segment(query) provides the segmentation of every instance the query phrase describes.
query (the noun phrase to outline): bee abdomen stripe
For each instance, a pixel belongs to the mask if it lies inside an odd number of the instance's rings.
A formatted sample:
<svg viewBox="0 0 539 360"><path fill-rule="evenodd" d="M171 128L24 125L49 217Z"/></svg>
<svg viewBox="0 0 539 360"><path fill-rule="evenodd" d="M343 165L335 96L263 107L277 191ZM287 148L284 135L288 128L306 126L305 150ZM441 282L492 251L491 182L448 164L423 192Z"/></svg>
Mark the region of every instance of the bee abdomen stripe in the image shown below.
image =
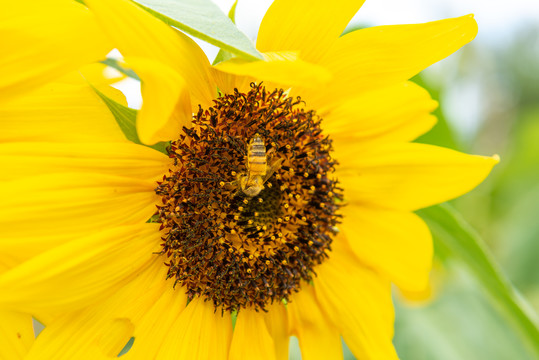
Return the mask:
<svg viewBox="0 0 539 360"><path fill-rule="evenodd" d="M261 157L265 157L265 152L252 152L248 155L251 157L254 156Z"/></svg>

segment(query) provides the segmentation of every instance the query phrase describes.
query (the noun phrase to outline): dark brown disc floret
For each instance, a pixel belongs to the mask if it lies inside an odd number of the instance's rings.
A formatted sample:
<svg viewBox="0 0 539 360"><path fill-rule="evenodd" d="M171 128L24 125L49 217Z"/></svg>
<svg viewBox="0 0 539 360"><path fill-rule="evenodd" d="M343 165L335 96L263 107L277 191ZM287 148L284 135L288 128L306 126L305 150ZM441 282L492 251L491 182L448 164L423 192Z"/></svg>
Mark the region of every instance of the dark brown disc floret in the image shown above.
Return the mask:
<svg viewBox="0 0 539 360"><path fill-rule="evenodd" d="M247 307L265 310L267 305L276 301L287 301L291 294L299 290L302 281L310 282L315 274L314 268L327 258L339 218L336 213L341 196L336 180L330 177L336 163L331 157L331 140L321 132L321 120L314 111L306 111L300 98L290 98L283 89L267 91L263 85L251 84L250 91L222 95L214 101L214 106L200 110L194 116L192 128L184 128L178 139L172 142L168 152L172 162L170 170L155 190L163 198L157 213L164 233L162 254L167 256L168 276L185 289L189 299L199 296L212 301L216 308L232 311ZM254 192L242 184L263 184ZM257 149L253 150L252 139L256 136Z"/></svg>

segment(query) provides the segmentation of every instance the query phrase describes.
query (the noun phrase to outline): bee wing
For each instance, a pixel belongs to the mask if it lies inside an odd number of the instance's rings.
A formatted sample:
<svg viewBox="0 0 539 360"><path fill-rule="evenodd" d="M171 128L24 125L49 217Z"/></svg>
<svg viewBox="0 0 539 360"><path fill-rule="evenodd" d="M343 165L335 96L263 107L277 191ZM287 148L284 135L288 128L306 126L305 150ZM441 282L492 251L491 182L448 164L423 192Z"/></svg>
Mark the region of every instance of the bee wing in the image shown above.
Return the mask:
<svg viewBox="0 0 539 360"><path fill-rule="evenodd" d="M263 183L264 183L272 176L274 172L280 168L282 163L282 159L277 159L270 165L269 166L263 179Z"/></svg>

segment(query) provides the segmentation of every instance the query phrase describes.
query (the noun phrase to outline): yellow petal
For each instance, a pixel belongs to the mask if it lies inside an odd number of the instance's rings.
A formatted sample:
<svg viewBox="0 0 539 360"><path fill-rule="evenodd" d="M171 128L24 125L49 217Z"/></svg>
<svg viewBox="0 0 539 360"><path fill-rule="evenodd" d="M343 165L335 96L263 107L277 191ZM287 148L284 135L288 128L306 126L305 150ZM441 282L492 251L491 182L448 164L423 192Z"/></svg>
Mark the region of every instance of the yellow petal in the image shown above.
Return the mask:
<svg viewBox="0 0 539 360"><path fill-rule="evenodd" d="M390 283L382 278L372 270L365 268L358 264L347 246L338 237L334 242L330 258L316 268L318 275L314 280L314 286L318 302L326 315L340 331L344 340L356 357L360 359L398 359L392 344L394 314L391 299Z"/></svg>
<svg viewBox="0 0 539 360"><path fill-rule="evenodd" d="M330 46L341 34L351 19L363 4L364 0L341 0L332 2L320 0L298 0L292 1L276 0L270 7L262 20L257 39L257 48L263 52L290 50L300 51L303 59L315 62L325 53Z"/></svg>
<svg viewBox="0 0 539 360"><path fill-rule="evenodd" d="M34 342L34 331L31 315L8 311L0 311L0 358L3 359L16 360L25 358L25 356Z"/></svg>
<svg viewBox="0 0 539 360"><path fill-rule="evenodd" d="M288 310L290 315L291 329L292 334L297 336L301 350L302 360L312 360L339 359L343 359L341 340L339 332L327 317L321 310L316 300L312 285L304 283L300 292L294 295L288 305Z"/></svg>
<svg viewBox="0 0 539 360"><path fill-rule="evenodd" d="M185 80L194 99L193 105L200 104L204 107L211 106L211 100L216 96L216 90L208 72L210 64L202 50L189 38L185 35L176 31L138 6L127 0L89 0L85 2L95 14L100 24L113 41L115 45L125 57L141 57L151 59L165 64L174 69Z"/></svg>
<svg viewBox="0 0 539 360"><path fill-rule="evenodd" d="M427 287L432 261L433 250L430 232L423 220L413 213L360 206L351 204L342 208L343 221L340 227L354 253L367 265L378 270L389 277L396 285L408 291L422 291Z"/></svg>
<svg viewBox="0 0 539 360"><path fill-rule="evenodd" d="M150 267L108 298L96 304L79 311L64 314L48 324L39 336L25 360L53 359L57 360L115 358L132 336L136 336L135 327L136 319L146 315L148 311L160 298L166 289L172 289L172 284L164 282L164 275L158 276L160 270L165 268L161 259L156 256ZM169 308L164 313L173 313L177 309Z"/></svg>
<svg viewBox="0 0 539 360"><path fill-rule="evenodd" d="M135 71L142 79L141 88L143 103L137 117L137 132L142 143L151 145L161 141L169 141L178 138L182 127L191 127L192 114L188 86L181 76L175 71L163 63L143 58L125 58L127 65Z"/></svg>
<svg viewBox="0 0 539 360"><path fill-rule="evenodd" d="M2 2L2 21L0 21L0 47L2 51L0 58L0 101L24 93L85 64L104 59L106 55L112 48L111 44L97 25L93 16L84 6L73 1L55 0L44 2L35 0L27 2Z"/></svg>
<svg viewBox="0 0 539 360"><path fill-rule="evenodd" d="M121 81L128 76L102 63L93 63L82 66L75 71L66 74L57 79L53 82L58 82L67 84L78 85L82 84L81 79L95 86L100 87L104 85L109 85Z"/></svg>
<svg viewBox="0 0 539 360"><path fill-rule="evenodd" d="M357 153L352 147L339 153L338 158L342 166L337 175L345 190L345 197L354 203L368 204L375 204L382 207L405 210L413 210L425 207L455 198L471 190L484 180L498 161L498 157L487 157L464 154L453 150L430 145L411 143L400 143L398 144L389 144Z"/></svg>
<svg viewBox="0 0 539 360"><path fill-rule="evenodd" d="M267 307L268 312L263 315L269 332L273 340L275 348L276 360L288 360L289 356L288 352L289 342L288 316L286 307L282 302L277 302Z"/></svg>
<svg viewBox="0 0 539 360"><path fill-rule="evenodd" d="M136 359L145 360L150 358L153 359L160 350L163 343L170 334L171 328L178 318L180 313L185 309L187 298L182 288L173 289L172 284L168 284L167 288L160 297L146 312L139 324L136 325L134 336L135 336L135 341L131 349L126 355L126 360L131 359Z"/></svg>
<svg viewBox="0 0 539 360"><path fill-rule="evenodd" d="M32 169L32 175L72 172L106 174L153 181L161 180L162 176L167 173L170 163L170 159L162 153L147 147L127 142L123 143L71 143L31 142L25 143L14 142L0 144L0 165L2 169L0 180L11 180L28 176L28 169Z"/></svg>
<svg viewBox="0 0 539 360"><path fill-rule="evenodd" d="M0 303L5 308L31 313L48 312L65 312L87 306L110 296L148 266L156 256L154 252L159 251L160 234L156 223L120 227L78 239L52 249L34 257L18 266L7 271L0 275Z"/></svg>
<svg viewBox="0 0 539 360"><path fill-rule="evenodd" d="M165 339L156 359L192 359L203 360L226 359L229 351L232 334L232 324L229 312L221 313L221 311L215 311L213 304L200 298L195 298L188 305L178 318L171 328Z"/></svg>
<svg viewBox="0 0 539 360"><path fill-rule="evenodd" d="M322 98L342 98L353 95L366 90L401 82L410 78L428 66L448 56L473 39L477 32L477 25L472 15L421 24L406 25L380 26L358 30L339 38L320 61L320 64L326 66L334 75L335 81L321 93Z"/></svg>
<svg viewBox="0 0 539 360"><path fill-rule="evenodd" d="M343 146L350 142L362 145L370 141L383 142L411 141L429 130L436 123L436 118L428 114L437 107L437 102L432 99L426 90L411 82L407 82L359 94L340 103L333 109L321 112L325 132L331 135L336 147Z"/></svg>
<svg viewBox="0 0 539 360"><path fill-rule="evenodd" d="M268 330L262 314L250 309L241 309L237 317L230 349L229 360L248 360L252 359L263 360L276 360L274 344L273 340Z"/></svg>
<svg viewBox="0 0 539 360"><path fill-rule="evenodd" d="M215 68L223 72L240 76L245 76L250 77L259 82L262 81L289 86L300 86L308 88L314 88L328 82L331 78L330 72L325 68L316 64L306 62L298 58L297 53L287 52L279 53L264 53L265 61L255 61L251 62L240 58L236 58L217 64Z"/></svg>
<svg viewBox="0 0 539 360"><path fill-rule="evenodd" d="M155 185L154 181L147 181L124 177L86 173L64 173L33 176L10 182L4 182L0 188L0 238L5 239L23 239L33 237L44 238L55 235L65 240L71 239L123 224L138 224L146 222L155 211L155 205L160 198L154 192ZM2 253L25 257L24 242L9 243L2 240L0 247Z"/></svg>
<svg viewBox="0 0 539 360"><path fill-rule="evenodd" d="M15 98L0 104L0 123L2 127L0 134L0 142L16 141L85 142L109 142L114 141L123 142L127 141L112 114L92 88L91 88L79 74L79 84L61 83L49 84L26 94L24 97Z"/></svg>

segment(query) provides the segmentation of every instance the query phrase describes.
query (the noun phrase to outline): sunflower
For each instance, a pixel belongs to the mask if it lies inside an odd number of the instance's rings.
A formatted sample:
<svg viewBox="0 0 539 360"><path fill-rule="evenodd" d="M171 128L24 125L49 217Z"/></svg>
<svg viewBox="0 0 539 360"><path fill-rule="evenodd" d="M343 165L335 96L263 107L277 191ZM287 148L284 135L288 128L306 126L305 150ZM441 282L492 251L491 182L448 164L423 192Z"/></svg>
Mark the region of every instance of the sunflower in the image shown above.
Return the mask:
<svg viewBox="0 0 539 360"><path fill-rule="evenodd" d="M126 359L288 359L289 336L297 336L303 359L342 359L341 336L358 359L389 359L397 357L391 342L394 330L390 283L410 292L426 288L433 247L427 226L412 211L462 195L480 183L498 160L410 142L436 123L430 112L437 106L427 92L407 79L471 41L478 30L472 15L417 25L384 26L364 29L339 36L363 1L275 1L262 21L256 44L265 60L250 62L234 59L212 66L194 42L127 0L85 0L86 5L61 3L58 7L72 16L69 26L51 20L44 24L55 31L41 33L31 26L32 42L24 46L37 54L58 49L69 56L44 58L44 65L31 71L3 59L1 72L12 75L1 87L11 95L0 104L2 123L0 154L2 173L0 304L2 311L14 317L5 328L27 321L29 313L47 325L26 355L31 359L114 358L131 337L135 339ZM142 145L127 141L106 106L78 73L61 74L101 58L113 45L124 55L125 63L141 77L143 102L135 124ZM122 101L105 82L97 79L99 89ZM168 142L167 155L145 145ZM13 43L20 60L32 58ZM50 46L37 47L39 38ZM64 48L73 45L75 54Z"/></svg>

